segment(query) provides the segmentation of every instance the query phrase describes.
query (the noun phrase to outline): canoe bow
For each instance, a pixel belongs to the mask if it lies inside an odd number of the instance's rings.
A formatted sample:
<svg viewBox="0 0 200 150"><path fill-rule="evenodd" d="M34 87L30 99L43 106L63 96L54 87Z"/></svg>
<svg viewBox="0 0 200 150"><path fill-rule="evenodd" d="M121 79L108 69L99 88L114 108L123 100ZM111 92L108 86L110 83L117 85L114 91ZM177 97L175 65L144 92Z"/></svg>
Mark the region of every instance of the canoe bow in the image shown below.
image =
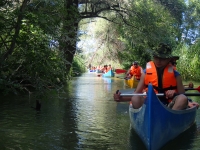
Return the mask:
<svg viewBox="0 0 200 150"><path fill-rule="evenodd" d="M144 104L141 108L137 109L133 109L131 104L129 107L129 114L132 127L137 133L140 137L144 143L148 150L155 150L159 149L163 146L169 141L173 139L186 130L195 122L196 112L197 108L196 107L187 109L188 110L172 110L168 108L160 102L160 101L156 95L153 90L153 86L149 83L148 90L148 94Z"/></svg>

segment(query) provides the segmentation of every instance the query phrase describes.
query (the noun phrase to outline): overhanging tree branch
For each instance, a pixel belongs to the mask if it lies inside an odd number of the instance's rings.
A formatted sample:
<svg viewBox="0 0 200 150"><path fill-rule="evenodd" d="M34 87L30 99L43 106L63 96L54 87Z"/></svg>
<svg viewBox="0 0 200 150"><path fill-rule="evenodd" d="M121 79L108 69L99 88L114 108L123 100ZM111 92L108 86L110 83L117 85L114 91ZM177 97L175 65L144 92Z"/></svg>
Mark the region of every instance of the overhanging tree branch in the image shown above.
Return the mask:
<svg viewBox="0 0 200 150"><path fill-rule="evenodd" d="M21 27L23 16L24 18L24 12L27 6L27 2L28 4L29 0L24 0L20 8L19 13L16 24L14 30L15 28L15 32L11 42L11 44L9 48L3 56L2 55L1 62L0 62L2 66L2 64L7 58L7 57L13 53L17 39L18 38Z"/></svg>

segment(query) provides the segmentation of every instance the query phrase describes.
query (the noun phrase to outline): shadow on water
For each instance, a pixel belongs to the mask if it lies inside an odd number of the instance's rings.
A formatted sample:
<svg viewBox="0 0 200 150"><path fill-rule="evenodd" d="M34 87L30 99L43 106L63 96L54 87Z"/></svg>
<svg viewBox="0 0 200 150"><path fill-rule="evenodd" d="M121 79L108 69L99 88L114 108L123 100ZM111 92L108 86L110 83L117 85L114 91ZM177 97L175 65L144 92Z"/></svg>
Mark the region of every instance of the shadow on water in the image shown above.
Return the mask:
<svg viewBox="0 0 200 150"><path fill-rule="evenodd" d="M135 131L135 130L130 127L130 136L129 140L130 144L130 150L146 150L146 148L143 142L136 132Z"/></svg>
<svg viewBox="0 0 200 150"><path fill-rule="evenodd" d="M129 111L129 103L127 102L119 102L121 103L117 103L116 109L118 113L128 113Z"/></svg>
<svg viewBox="0 0 200 150"><path fill-rule="evenodd" d="M197 147L193 145L194 143L194 142L196 135L198 132L196 123L189 128L189 129L182 133L174 139L168 142L161 150L177 149L196 149L193 147Z"/></svg>
<svg viewBox="0 0 200 150"><path fill-rule="evenodd" d="M73 148L77 147L78 142L78 138L79 138L76 132L77 130L77 124L76 120L77 120L76 114L76 110L75 105L71 102L72 98L68 98L67 97L66 102L64 109L65 110L64 113L63 118L64 116L63 121L63 127L62 131L64 131L61 135L62 143L63 145L61 146L67 149L75 149ZM68 100L69 99L71 100ZM69 144L70 143L72 144Z"/></svg>
<svg viewBox="0 0 200 150"><path fill-rule="evenodd" d="M189 149L195 149L194 147L198 148L197 147L197 145L194 146L194 141L199 131L198 131L196 123L189 128L189 129L182 133L174 139L170 141L164 146L159 150L168 150L172 149L172 150ZM147 150L143 142L137 134L134 129L130 129L130 149L133 150ZM159 136L162 136L162 132L161 135Z"/></svg>

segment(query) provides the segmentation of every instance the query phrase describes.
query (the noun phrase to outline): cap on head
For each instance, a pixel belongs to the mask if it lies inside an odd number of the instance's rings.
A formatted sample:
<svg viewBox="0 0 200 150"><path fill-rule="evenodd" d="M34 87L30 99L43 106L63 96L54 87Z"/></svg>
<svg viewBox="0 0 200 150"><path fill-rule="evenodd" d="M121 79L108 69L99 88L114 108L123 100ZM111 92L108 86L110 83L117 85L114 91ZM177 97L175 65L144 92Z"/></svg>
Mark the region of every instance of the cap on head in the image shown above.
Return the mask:
<svg viewBox="0 0 200 150"><path fill-rule="evenodd" d="M135 61L131 64L136 65L138 65L138 63L139 62Z"/></svg>
<svg viewBox="0 0 200 150"><path fill-rule="evenodd" d="M172 53L171 55L172 50L170 46L164 43L160 43L158 47L154 50L153 55L154 57L165 58L173 58Z"/></svg>

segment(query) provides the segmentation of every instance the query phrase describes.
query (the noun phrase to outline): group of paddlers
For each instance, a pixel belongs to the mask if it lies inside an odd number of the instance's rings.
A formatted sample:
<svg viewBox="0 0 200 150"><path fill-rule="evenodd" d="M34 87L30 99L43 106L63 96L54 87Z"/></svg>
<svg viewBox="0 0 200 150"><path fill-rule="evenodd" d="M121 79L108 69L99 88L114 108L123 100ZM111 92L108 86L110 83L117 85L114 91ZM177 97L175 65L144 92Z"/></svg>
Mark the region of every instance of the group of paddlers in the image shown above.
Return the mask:
<svg viewBox="0 0 200 150"><path fill-rule="evenodd" d="M112 70L112 66L109 64L110 65L99 66L95 67L91 67L90 70L97 70L99 72L106 73L110 70Z"/></svg>
<svg viewBox="0 0 200 150"><path fill-rule="evenodd" d="M129 70L126 75L126 78L131 78L129 77L135 76L135 78L140 81L139 82L135 91L134 90L134 94L148 92L148 84L151 83L156 93L164 93L165 95L166 96L160 97L160 101L165 105L172 109L177 110L186 109L184 108L191 107L199 107L199 104L195 102L191 102L184 94L185 92L184 85L183 85L180 73L176 70L176 60L180 59L179 58L178 56L173 56L171 53L172 50L170 46L166 44L162 43L156 48L156 49L154 53L153 54L153 60L149 62L146 64L146 68L142 71L142 69L138 64L138 62L133 62L133 64ZM115 101L131 101L133 108L137 109L141 107L144 102L145 98L141 96L137 95L130 97L125 97L121 96L119 92L115 94L114 93L114 97ZM178 95L176 96L174 98L174 95ZM192 86L192 83L189 85Z"/></svg>
<svg viewBox="0 0 200 150"><path fill-rule="evenodd" d="M125 79L129 79L133 77L134 75L135 79L140 80L140 78L142 74L143 70L142 68L138 63L138 61L134 61L132 64L132 65L129 70L128 70L126 74ZM176 70L176 66L177 62L176 62L179 58L179 56L173 56L170 62L170 63L173 67L174 70Z"/></svg>

